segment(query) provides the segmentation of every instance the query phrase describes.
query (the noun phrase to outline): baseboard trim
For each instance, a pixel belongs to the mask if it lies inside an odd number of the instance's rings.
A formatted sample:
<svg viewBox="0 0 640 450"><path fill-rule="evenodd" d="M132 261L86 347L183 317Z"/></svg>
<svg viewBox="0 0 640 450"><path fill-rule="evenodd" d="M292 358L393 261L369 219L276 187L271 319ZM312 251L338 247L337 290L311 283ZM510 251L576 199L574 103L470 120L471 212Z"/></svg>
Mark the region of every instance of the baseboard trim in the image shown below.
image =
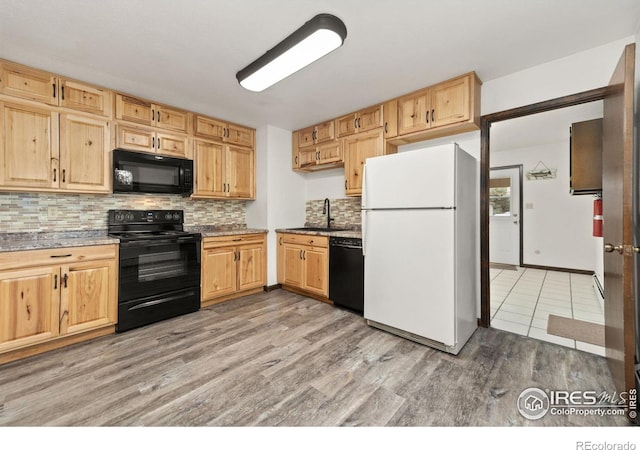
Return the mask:
<svg viewBox="0 0 640 450"><path fill-rule="evenodd" d="M521 264L520 267L527 268L543 270L547 270L572 273L587 275L593 275L594 273L593 271L577 269L565 268L549 266L534 265L528 264Z"/></svg>

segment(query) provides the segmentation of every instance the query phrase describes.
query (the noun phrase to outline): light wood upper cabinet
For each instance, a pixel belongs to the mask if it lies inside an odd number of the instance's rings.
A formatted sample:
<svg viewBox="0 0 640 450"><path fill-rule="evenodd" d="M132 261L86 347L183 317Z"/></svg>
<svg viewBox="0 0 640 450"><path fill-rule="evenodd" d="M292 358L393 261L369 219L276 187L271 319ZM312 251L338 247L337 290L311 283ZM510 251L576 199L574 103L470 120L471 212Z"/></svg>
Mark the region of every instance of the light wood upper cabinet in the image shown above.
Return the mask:
<svg viewBox="0 0 640 450"><path fill-rule="evenodd" d="M254 150L243 147L226 146L226 154L225 154L227 170L227 193L229 197L244 198L255 198L255 181L254 176L255 172L254 163Z"/></svg>
<svg viewBox="0 0 640 450"><path fill-rule="evenodd" d="M194 144L194 161L196 178L193 197L234 198L244 198L249 199L255 197L255 152L251 149L195 139Z"/></svg>
<svg viewBox="0 0 640 450"><path fill-rule="evenodd" d="M111 191L110 136L110 130L108 121L89 117L63 114L60 117L60 178L59 185L62 189L87 192L93 191L106 193Z"/></svg>
<svg viewBox="0 0 640 450"><path fill-rule="evenodd" d="M221 121L203 116L196 116L194 122L194 135L203 138L251 148L255 148L255 130L250 128Z"/></svg>
<svg viewBox="0 0 640 450"><path fill-rule="evenodd" d="M50 73L6 61L0 61L0 93L4 94L36 101L52 105L58 105L57 81L55 76Z"/></svg>
<svg viewBox="0 0 640 450"><path fill-rule="evenodd" d="M398 135L398 101L394 99L385 103L383 107L384 128L385 138L392 138Z"/></svg>
<svg viewBox="0 0 640 450"><path fill-rule="evenodd" d="M333 120L299 130L298 135L299 138L298 147L302 148L327 142L335 139L334 124Z"/></svg>
<svg viewBox="0 0 640 450"><path fill-rule="evenodd" d="M0 187L17 188L57 188L59 184L59 138L58 113L51 110L29 105L15 104L0 102L0 122L2 129L2 139L0 143L0 156L2 163L0 174Z"/></svg>
<svg viewBox="0 0 640 450"><path fill-rule="evenodd" d="M359 196L362 192L362 184L363 168L367 158L385 155L396 151L395 147L385 144L384 131L381 129L355 135L346 139L345 144L345 194L349 196Z"/></svg>
<svg viewBox="0 0 640 450"><path fill-rule="evenodd" d="M206 306L238 296L244 292L262 288L266 283L266 234L246 234L204 238L202 244L203 248L202 255L202 305Z"/></svg>
<svg viewBox="0 0 640 450"><path fill-rule="evenodd" d="M481 83L474 72L467 74L409 94L397 99L398 117L398 128L397 133L399 137L415 133L404 141L400 139L396 143L412 142L459 132L467 131L478 128L480 116L480 87Z"/></svg>
<svg viewBox="0 0 640 450"><path fill-rule="evenodd" d="M40 102L47 104L110 117L112 113L112 105L113 99L111 91L76 81L56 76L50 73L6 61L0 61L0 93L12 96Z"/></svg>
<svg viewBox="0 0 640 450"><path fill-rule="evenodd" d="M69 335L77 335L90 331L113 326L116 321L117 299L117 245L94 246L0 253L0 353L31 347Z"/></svg>
<svg viewBox="0 0 640 450"><path fill-rule="evenodd" d="M377 105L342 117L336 120L337 136L338 138L350 135L359 132L369 131L383 126L383 105Z"/></svg>
<svg viewBox="0 0 640 450"><path fill-rule="evenodd" d="M191 155L189 144L189 139L187 135L173 134L157 131L152 127L132 126L117 123L117 130L116 147L131 150L162 154L163 155L182 158L189 158Z"/></svg>
<svg viewBox="0 0 640 450"><path fill-rule="evenodd" d="M75 81L66 79L59 79L59 105L63 107L94 114L110 117L112 114L112 109L113 99L111 91L95 87Z"/></svg>
<svg viewBox="0 0 640 450"><path fill-rule="evenodd" d="M146 100L118 93L115 102L115 119L150 126L183 133L187 133L189 128L189 113L179 109L153 103Z"/></svg>

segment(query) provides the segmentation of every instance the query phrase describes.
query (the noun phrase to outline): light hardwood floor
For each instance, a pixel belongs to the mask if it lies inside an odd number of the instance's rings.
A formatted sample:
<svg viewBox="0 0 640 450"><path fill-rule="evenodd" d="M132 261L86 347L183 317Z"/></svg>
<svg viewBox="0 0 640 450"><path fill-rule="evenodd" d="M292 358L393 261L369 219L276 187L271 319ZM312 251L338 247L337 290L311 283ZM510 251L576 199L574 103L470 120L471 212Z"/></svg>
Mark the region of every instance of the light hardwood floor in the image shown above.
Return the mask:
<svg viewBox="0 0 640 450"><path fill-rule="evenodd" d="M525 388L613 391L613 384L605 361L602 357L494 329L479 329L457 357L391 335L368 326L361 316L280 289L239 299L129 332L109 336L0 366L0 425L9 426L434 426L626 425L624 417L547 416L535 422L523 418L516 409L516 399Z"/></svg>

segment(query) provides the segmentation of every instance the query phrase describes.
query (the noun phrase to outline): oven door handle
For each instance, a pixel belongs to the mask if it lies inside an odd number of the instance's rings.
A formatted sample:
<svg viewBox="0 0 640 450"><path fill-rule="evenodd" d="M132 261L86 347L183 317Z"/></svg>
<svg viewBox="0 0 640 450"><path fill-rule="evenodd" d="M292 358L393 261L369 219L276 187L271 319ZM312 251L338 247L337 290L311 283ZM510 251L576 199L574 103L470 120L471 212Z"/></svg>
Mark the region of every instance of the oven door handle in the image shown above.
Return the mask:
<svg viewBox="0 0 640 450"><path fill-rule="evenodd" d="M160 299L148 301L137 305L129 309L131 311L160 304L169 302L180 299L185 297L184 293L179 294L181 295L176 295L162 298Z"/></svg>
<svg viewBox="0 0 640 450"><path fill-rule="evenodd" d="M200 241L200 238L196 237L182 237L175 239L149 239L137 240L125 242L120 243L121 247L125 247L129 248L153 246L181 244Z"/></svg>

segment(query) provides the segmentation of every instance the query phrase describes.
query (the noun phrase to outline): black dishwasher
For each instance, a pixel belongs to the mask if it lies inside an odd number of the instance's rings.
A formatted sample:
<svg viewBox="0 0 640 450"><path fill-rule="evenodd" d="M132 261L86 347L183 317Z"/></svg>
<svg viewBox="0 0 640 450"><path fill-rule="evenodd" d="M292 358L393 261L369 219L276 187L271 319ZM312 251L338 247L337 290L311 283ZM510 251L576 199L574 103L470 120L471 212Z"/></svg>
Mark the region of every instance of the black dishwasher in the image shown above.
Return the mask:
<svg viewBox="0 0 640 450"><path fill-rule="evenodd" d="M364 307L364 258L362 250L362 241L360 238L330 237L329 268L329 298L333 301L334 305L346 308L362 314Z"/></svg>

